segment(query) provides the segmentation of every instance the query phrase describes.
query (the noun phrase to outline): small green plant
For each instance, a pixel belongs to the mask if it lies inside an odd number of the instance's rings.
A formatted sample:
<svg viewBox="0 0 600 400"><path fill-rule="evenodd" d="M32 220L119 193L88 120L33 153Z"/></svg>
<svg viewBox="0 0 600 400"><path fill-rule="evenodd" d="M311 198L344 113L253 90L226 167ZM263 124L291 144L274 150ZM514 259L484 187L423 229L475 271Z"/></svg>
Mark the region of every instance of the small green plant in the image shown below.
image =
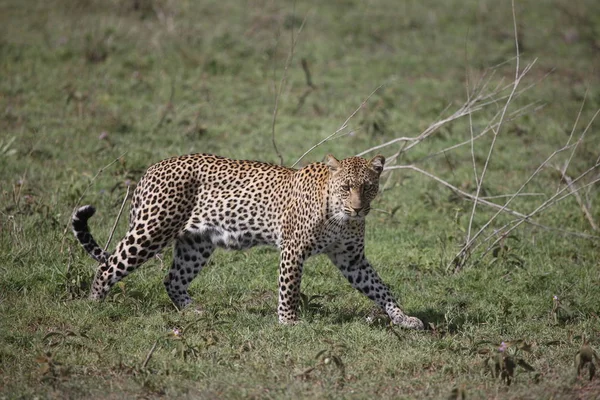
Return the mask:
<svg viewBox="0 0 600 400"><path fill-rule="evenodd" d="M488 355L484 361L485 368L489 371L494 378L498 378L507 385L511 384L514 378L518 366L528 372L533 372L536 370L518 354L523 351L531 352L533 346L522 340L508 342L502 342L499 344L492 344L493 348L487 347L479 350L478 353ZM536 374L533 380L538 380L540 374Z"/></svg>
<svg viewBox="0 0 600 400"><path fill-rule="evenodd" d="M182 326L173 328L168 332L167 337L168 341L174 345L171 354L185 361L192 360L200 357L203 352L210 347L218 344L219 340L219 333L216 329L217 326L225 323L225 321L219 319L218 311L216 311L195 319ZM199 339L190 337L194 331L198 332L195 336L199 335Z"/></svg>
<svg viewBox="0 0 600 400"><path fill-rule="evenodd" d="M12 146L16 139L16 135L6 140L1 138L0 139L0 157L9 157L14 155L18 152L17 151L16 149L12 148Z"/></svg>
<svg viewBox="0 0 600 400"><path fill-rule="evenodd" d="M522 257L518 256L516 253L516 248L508 244L509 240L519 243L519 238L514 235L509 235L502 240L496 245L492 248L491 252L493 259L490 264L491 265L496 263L502 261L508 266L523 268L525 263Z"/></svg>
<svg viewBox="0 0 600 400"><path fill-rule="evenodd" d="M325 298L321 295L314 295L308 296L302 292L300 295L301 299L300 300L300 311L304 317L309 313L320 310L324 306L317 300Z"/></svg>
<svg viewBox="0 0 600 400"><path fill-rule="evenodd" d="M574 318L574 313L572 309L568 305L566 301L562 300L556 295L554 295L553 298L551 313L552 318L555 324L563 323L570 320Z"/></svg>
<svg viewBox="0 0 600 400"><path fill-rule="evenodd" d="M493 377L499 379L507 385L510 385L514 379L517 366L528 372L533 372L536 370L523 358L518 354L523 351L530 353L533 346L522 340L515 340L515 341L496 343L492 343L485 341L478 344L487 343L487 347L477 349L477 353L487 356L483 363L485 371L490 372ZM534 374L534 381L539 381L539 374Z"/></svg>
<svg viewBox="0 0 600 400"><path fill-rule="evenodd" d="M304 370L295 376L305 380L310 378L311 374L318 370L318 371L325 372L331 370L332 366L339 374L338 379L338 383L342 383L346 378L346 371L344 361L343 363L341 355L346 349L346 345L335 343L328 340L323 340L327 343L328 347L318 352L313 359L317 360L315 365Z"/></svg>
<svg viewBox="0 0 600 400"><path fill-rule="evenodd" d="M65 299L70 300L84 298L87 296L91 282L91 274L88 266L81 262L78 263L74 262L70 245L68 251L68 259L64 270L59 266L54 266L54 270L59 278L58 286L59 286Z"/></svg>
<svg viewBox="0 0 600 400"><path fill-rule="evenodd" d="M86 329L83 329L78 332L68 329L62 331L53 331L46 334L42 340L42 341L48 348L61 349L67 348L71 350L83 351L93 353L101 360L101 355L93 346L89 337L86 332Z"/></svg>
<svg viewBox="0 0 600 400"><path fill-rule="evenodd" d="M35 360L39 365L39 373L43 382L48 382L54 385L58 384L58 383L67 379L71 373L70 367L64 365L60 362L56 360L52 352L47 351L40 355Z"/></svg>

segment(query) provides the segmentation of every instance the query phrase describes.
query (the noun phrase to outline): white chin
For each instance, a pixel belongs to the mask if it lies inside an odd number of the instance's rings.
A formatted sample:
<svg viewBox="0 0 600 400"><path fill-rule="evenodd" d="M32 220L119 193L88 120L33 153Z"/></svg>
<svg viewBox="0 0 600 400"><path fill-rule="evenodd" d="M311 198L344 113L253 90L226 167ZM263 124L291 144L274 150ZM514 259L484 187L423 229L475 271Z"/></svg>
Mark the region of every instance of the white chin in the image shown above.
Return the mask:
<svg viewBox="0 0 600 400"><path fill-rule="evenodd" d="M351 214L344 214L344 219L347 220L359 220L364 218L365 217L359 214L349 215Z"/></svg>

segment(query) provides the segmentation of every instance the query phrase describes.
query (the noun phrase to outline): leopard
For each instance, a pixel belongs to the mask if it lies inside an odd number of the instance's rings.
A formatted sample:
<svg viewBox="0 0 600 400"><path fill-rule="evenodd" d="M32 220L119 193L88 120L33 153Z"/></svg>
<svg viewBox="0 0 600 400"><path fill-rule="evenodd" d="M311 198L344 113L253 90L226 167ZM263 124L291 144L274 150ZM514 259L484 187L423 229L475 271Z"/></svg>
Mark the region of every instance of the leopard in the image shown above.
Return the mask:
<svg viewBox="0 0 600 400"><path fill-rule="evenodd" d="M388 316L394 325L421 331L425 326L420 319L406 314L365 256L365 219L379 190L379 179L385 164L385 156L377 155L372 158L351 157L339 160L328 154L323 161L311 163L297 169L259 161L237 160L209 154L191 154L165 159L149 167L137 183L131 199L128 230L113 252L109 253L100 247L90 232L88 221L96 211L92 205L81 206L73 212L71 223L74 235L89 255L99 263L92 285L90 299L102 300L114 285L174 242L172 265L163 282L170 300L179 311L193 303L187 288L207 263L216 248L240 250L260 245L275 246L280 252L278 284L278 321L283 324L296 324L299 320L300 293L304 262L311 256L325 254L354 288L374 302Z"/></svg>

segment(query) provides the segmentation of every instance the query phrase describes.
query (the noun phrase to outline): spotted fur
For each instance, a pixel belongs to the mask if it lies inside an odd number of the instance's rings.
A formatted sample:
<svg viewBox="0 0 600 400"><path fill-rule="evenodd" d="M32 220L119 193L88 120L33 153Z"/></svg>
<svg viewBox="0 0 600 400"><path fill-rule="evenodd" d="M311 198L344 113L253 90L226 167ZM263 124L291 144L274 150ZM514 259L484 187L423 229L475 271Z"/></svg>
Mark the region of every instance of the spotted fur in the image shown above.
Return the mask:
<svg viewBox="0 0 600 400"><path fill-rule="evenodd" d="M416 329L423 329L423 324L419 319L405 315L364 255L365 218L378 191L378 182L385 160L383 156L377 156L370 160L354 157L339 161L330 155L325 163L314 163L298 170L260 162L234 160L208 154L194 154L164 160L150 167L139 182L133 194L128 232L111 255L101 249L90 233L87 221L96 212L92 206L81 207L73 214L72 223L74 234L88 253L100 263L92 288L90 298L98 300L104 298L111 287L174 240L175 244L172 266L164 282L169 297L178 308L183 308L191 302L187 287L207 262L215 248L243 249L259 245L271 245L280 249L278 318L281 323L296 323L303 264L309 256L325 253L352 285L380 306L389 316L394 324Z"/></svg>

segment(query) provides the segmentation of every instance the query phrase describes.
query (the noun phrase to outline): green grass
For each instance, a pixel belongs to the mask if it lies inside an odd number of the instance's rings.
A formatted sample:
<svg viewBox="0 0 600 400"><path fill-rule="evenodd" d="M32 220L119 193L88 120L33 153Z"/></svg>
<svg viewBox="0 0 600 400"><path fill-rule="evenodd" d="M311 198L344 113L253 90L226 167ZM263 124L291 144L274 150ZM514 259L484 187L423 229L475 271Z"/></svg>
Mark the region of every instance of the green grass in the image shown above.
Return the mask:
<svg viewBox="0 0 600 400"><path fill-rule="evenodd" d="M176 312L161 284L172 252L150 261L112 290L106 301L96 304L87 299L95 265L65 229L78 199L99 209L90 226L101 243L107 239L128 184L137 181L147 166L168 156L194 152L279 162L271 143L271 123L276 95L292 39L307 14L279 101L275 139L288 166L309 147L336 130L377 86L384 85L349 122L354 133L320 146L302 162L320 161L327 152L344 158L399 136L413 136L466 101L465 74L472 83L500 62L491 83L513 80L515 63L512 14L509 2L476 1L210 2L156 0L128 1L72 0L28 1L4 0L0 8L0 398L104 398L180 396L190 398L448 398L455 387L471 398L592 398L600 396L599 380L576 379L573 361L585 334L594 349L600 348L600 254L597 240L584 240L526 225L505 240L506 250L496 257L477 251L458 274L447 268L464 239L472 205L425 176L409 171L394 172L368 219L366 254L408 312L435 325L434 331L416 332L391 329L382 317L368 324L374 306L350 286L325 257L311 259L304 270L303 292L309 300L296 327L279 326L276 315L278 252L260 247L247 252L218 252L190 289L203 312ZM510 105L509 111L536 101L544 108L503 125L484 185L486 196L514 193L546 157L565 143L584 99L577 136L600 107L599 9L596 1L516 1L522 66L538 58L522 87L538 82ZM446 126L402 157L401 163L414 163L468 192L476 191L469 146L427 160L423 157L470 137L467 119ZM519 367L509 387L483 366L501 343L521 340L532 347L528 353L519 341L508 349L534 368L533 373ZM594 234L575 199L567 198L537 218L544 225ZM511 207L528 213L560 187L559 173L546 167L525 190L546 196L517 198ZM597 161L600 144L597 129L593 125L574 155L569 172L573 178ZM596 222L600 221L597 185L582 193ZM500 102L472 118L475 129L481 129L504 104ZM480 172L492 139L488 136L475 144L475 158ZM316 88L308 92L300 60L306 59ZM481 206L475 215L474 228L480 228L493 213ZM126 222L121 220L115 237L124 233ZM391 156L398 148L386 148L382 154ZM511 220L502 215L496 227Z"/></svg>

